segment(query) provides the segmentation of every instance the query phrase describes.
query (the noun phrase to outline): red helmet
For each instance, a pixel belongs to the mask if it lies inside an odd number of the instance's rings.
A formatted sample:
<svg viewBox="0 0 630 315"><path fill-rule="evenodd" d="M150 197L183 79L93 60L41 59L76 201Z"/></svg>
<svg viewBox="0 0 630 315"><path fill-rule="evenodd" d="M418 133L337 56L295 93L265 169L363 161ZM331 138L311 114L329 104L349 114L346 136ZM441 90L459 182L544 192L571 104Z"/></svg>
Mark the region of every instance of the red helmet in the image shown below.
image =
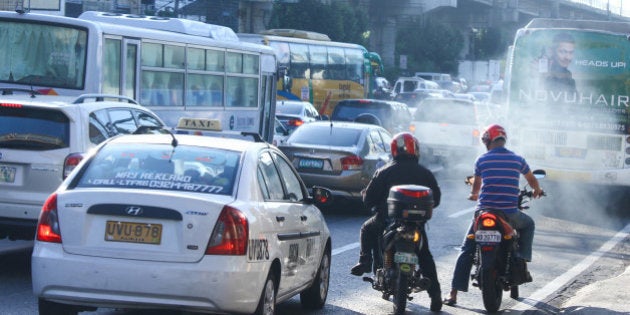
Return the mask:
<svg viewBox="0 0 630 315"><path fill-rule="evenodd" d="M507 135L505 129L501 126L497 124L494 124L487 127L482 135L481 141L487 146L488 145L492 142L498 139L502 139L507 140Z"/></svg>
<svg viewBox="0 0 630 315"><path fill-rule="evenodd" d="M411 133L407 132L402 132L393 136L391 144L391 153L394 158L401 155L407 155L419 158L420 153L419 150L419 142Z"/></svg>

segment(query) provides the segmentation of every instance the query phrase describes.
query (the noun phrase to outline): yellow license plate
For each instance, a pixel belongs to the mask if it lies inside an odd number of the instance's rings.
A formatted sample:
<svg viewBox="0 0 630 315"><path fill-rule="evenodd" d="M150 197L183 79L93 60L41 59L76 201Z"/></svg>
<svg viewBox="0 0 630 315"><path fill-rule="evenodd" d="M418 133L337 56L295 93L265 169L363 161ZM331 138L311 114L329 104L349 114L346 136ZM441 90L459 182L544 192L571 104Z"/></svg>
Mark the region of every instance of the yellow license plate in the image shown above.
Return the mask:
<svg viewBox="0 0 630 315"><path fill-rule="evenodd" d="M161 244L162 224L155 224L131 222L111 221L106 221L105 238L106 241L138 243L153 244Z"/></svg>

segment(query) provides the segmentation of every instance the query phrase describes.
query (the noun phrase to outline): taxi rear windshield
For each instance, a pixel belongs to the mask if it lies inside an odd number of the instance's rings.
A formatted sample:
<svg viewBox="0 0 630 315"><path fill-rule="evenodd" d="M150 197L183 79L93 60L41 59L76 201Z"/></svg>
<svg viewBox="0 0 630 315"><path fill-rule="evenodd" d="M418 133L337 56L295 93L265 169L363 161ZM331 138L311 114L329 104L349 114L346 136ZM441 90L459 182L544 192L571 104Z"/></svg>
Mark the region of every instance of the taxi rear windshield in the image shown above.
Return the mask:
<svg viewBox="0 0 630 315"><path fill-rule="evenodd" d="M0 148L27 150L30 151L40 151L67 148L69 145L70 131L69 133L70 125L68 117L62 112L54 110L31 108L16 105L14 106L9 106L5 104L0 104Z"/></svg>
<svg viewBox="0 0 630 315"><path fill-rule="evenodd" d="M240 152L210 148L180 145L173 147L169 145L147 144L110 144L100 150L80 176L76 187L110 187L136 189L149 189L205 193L210 194L231 195L233 190L240 157Z"/></svg>

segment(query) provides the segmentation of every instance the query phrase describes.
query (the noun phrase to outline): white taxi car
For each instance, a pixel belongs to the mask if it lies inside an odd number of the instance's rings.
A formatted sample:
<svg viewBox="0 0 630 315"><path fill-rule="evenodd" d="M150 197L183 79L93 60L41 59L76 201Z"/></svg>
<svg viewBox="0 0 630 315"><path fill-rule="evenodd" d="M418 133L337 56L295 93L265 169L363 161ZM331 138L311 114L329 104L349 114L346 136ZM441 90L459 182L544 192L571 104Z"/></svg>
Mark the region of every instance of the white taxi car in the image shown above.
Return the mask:
<svg viewBox="0 0 630 315"><path fill-rule="evenodd" d="M138 308L171 309L213 313L274 314L276 304L299 294L303 308L323 308L328 294L331 253L331 237L325 220L317 206L330 198L330 190L315 186L312 197L284 153L271 144L237 139L177 134L155 134L151 135L126 135L108 140L82 161L78 167L47 200L40 215L32 258L32 281L34 293L39 297L39 314L74 314L78 311L99 308ZM206 126L210 125L197 121L194 125Z"/></svg>

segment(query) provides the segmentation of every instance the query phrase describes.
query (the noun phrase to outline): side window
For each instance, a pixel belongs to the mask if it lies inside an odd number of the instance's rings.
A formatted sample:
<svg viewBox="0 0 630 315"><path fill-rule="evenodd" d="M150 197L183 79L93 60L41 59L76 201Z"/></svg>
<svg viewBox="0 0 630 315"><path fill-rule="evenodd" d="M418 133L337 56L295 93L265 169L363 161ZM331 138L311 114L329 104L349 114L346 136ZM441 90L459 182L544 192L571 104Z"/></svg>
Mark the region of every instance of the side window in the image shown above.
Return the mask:
<svg viewBox="0 0 630 315"><path fill-rule="evenodd" d="M386 152L385 144L378 131L376 130L372 130L369 135L370 141L372 145L372 151L376 153L381 153Z"/></svg>
<svg viewBox="0 0 630 315"><path fill-rule="evenodd" d="M392 140L392 136L388 133L384 131L379 131L379 133L384 144L385 150L387 152L391 152L391 147L390 145Z"/></svg>
<svg viewBox="0 0 630 315"><path fill-rule="evenodd" d="M137 128L135 120L130 109L110 109L109 111L110 121L113 127L117 134L129 134L134 132Z"/></svg>
<svg viewBox="0 0 630 315"><path fill-rule="evenodd" d="M108 138L108 132L105 124L100 121L99 120L94 113L91 113L89 117L89 128L88 132L89 138L91 143L96 144L100 143Z"/></svg>
<svg viewBox="0 0 630 315"><path fill-rule="evenodd" d="M298 201L302 201L304 198L301 185L299 180L297 176L293 171L293 170L286 160L277 154L274 153L274 157L280 171L280 174L285 183L287 191L287 196L290 201L294 202Z"/></svg>
<svg viewBox="0 0 630 315"><path fill-rule="evenodd" d="M261 176L267 188L266 193L263 188L262 181L260 183L263 195L267 195L269 200L283 200L284 196L284 192L282 186L280 176L276 168L271 156L268 152L264 152L259 158L258 168L259 174L259 181Z"/></svg>
<svg viewBox="0 0 630 315"><path fill-rule="evenodd" d="M137 121L139 126L153 126L157 127L162 125L158 119L152 115L146 112L137 110L134 110L134 115Z"/></svg>

